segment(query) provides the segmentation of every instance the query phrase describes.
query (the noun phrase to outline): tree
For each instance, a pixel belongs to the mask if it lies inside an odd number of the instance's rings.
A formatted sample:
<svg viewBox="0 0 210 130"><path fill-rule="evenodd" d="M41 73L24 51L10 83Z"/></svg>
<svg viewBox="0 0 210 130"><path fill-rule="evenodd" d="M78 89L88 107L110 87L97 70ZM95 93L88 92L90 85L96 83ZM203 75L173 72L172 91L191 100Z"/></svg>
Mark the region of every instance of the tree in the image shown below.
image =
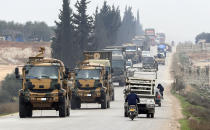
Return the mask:
<svg viewBox="0 0 210 130"><path fill-rule="evenodd" d="M82 1L77 1L75 5L76 9L77 9L77 13L74 13L74 21L76 33L76 41L79 45L81 50L83 51L85 50L89 50L91 45L92 45L92 41L91 39L93 38L91 38L93 26L93 21L91 16L87 15L87 4L90 3L85 0L80 0Z"/></svg>
<svg viewBox="0 0 210 130"><path fill-rule="evenodd" d="M69 66L73 68L79 59L78 58L78 57L80 53L78 44L75 43L74 40L75 35L74 28L72 20L72 11L69 6L69 0L63 0L63 8L60 12L59 16L60 22L55 22L57 27L55 30L55 37L53 38L52 49L52 56L63 61L65 65Z"/></svg>
<svg viewBox="0 0 210 130"><path fill-rule="evenodd" d="M96 9L95 18L95 26L94 30L95 38L95 45L97 45L98 49L104 48L104 47L109 45L113 45L117 43L117 33L121 24L121 20L120 11L118 7L117 8L113 5L112 7L106 4L108 3L105 1L102 8L98 12L98 8Z"/></svg>
<svg viewBox="0 0 210 130"><path fill-rule="evenodd" d="M0 21L0 36L10 37L12 41L50 41L53 34L53 30L44 22L30 22L32 21L27 22L24 24L14 23L13 21L11 22Z"/></svg>
<svg viewBox="0 0 210 130"><path fill-rule="evenodd" d="M124 13L124 15L121 27L120 27L118 35L118 42L121 43L131 42L132 38L136 35L136 20L132 12L132 8L130 7L127 8L127 6Z"/></svg>
<svg viewBox="0 0 210 130"><path fill-rule="evenodd" d="M143 30L142 26L140 22L140 17L139 10L137 11L137 15L136 28L136 35L143 35L144 31L143 33Z"/></svg>
<svg viewBox="0 0 210 130"><path fill-rule="evenodd" d="M195 39L196 39L196 43L198 43L199 40L206 40L207 43L210 43L210 33L203 33L205 32L198 34Z"/></svg>

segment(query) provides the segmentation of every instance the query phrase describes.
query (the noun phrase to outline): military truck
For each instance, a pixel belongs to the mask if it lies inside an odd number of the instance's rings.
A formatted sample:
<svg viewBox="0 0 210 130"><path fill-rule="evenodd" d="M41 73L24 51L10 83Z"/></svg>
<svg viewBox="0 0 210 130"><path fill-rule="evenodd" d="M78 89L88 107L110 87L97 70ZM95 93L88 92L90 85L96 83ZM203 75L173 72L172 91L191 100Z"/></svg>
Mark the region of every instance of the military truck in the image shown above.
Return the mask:
<svg viewBox="0 0 210 130"><path fill-rule="evenodd" d="M157 76L156 72L144 72L137 69L137 71L135 71L133 76L131 77L127 77L126 86L124 90L124 97L126 98L129 93L132 92L136 93L139 98L140 98L140 102L137 104L138 110L138 114L146 114L147 118L154 118L155 110L155 100L154 102L155 96L155 88L154 90L156 83L156 76ZM124 104L124 116L127 117L128 115L128 104L126 101Z"/></svg>
<svg viewBox="0 0 210 130"><path fill-rule="evenodd" d="M125 85L126 73L125 74L126 66L126 61L123 46L122 49L111 48L103 49L106 51L111 51L112 53L112 81L113 85L117 87L118 86L123 86Z"/></svg>
<svg viewBox="0 0 210 130"><path fill-rule="evenodd" d="M110 107L111 96L110 96L112 89L110 85L108 85L108 74L106 70L106 66L105 65L91 62L88 60L84 60L83 62L79 64L79 66L75 68L74 73L75 73L74 82L74 86L72 90L72 97L71 108L73 109L77 109L81 107L81 103L97 103L101 104L101 109L111 108Z"/></svg>
<svg viewBox="0 0 210 130"><path fill-rule="evenodd" d="M70 106L70 100L71 94L68 84L67 86L68 74L68 69L64 67L64 65L62 61L56 59L48 58L44 58L44 53L45 49L41 47L40 52L41 53L34 57L29 57L27 64L22 67L22 75L20 78L19 68L15 69L16 78L22 80L22 88L19 92L19 114L20 118L31 117L32 117L32 111L35 110L54 110L59 111L59 116L62 117L69 116L70 114L69 108Z"/></svg>
<svg viewBox="0 0 210 130"><path fill-rule="evenodd" d="M157 71L158 70L158 66L157 62L156 62L154 57L152 56L143 56L142 61L142 67L146 70L151 71L152 70Z"/></svg>
<svg viewBox="0 0 210 130"><path fill-rule="evenodd" d="M158 53L156 57L155 55L155 61L159 64L165 65L165 57L164 53Z"/></svg>
<svg viewBox="0 0 210 130"><path fill-rule="evenodd" d="M115 97L114 92L114 87L112 83L112 69L113 71L112 66L112 52L110 51L86 51L82 54L84 54L84 59L85 57L86 61L90 63L90 64L99 65L105 66L106 72L105 76L106 76L104 80L105 80L105 83L108 88L110 88L109 91L109 95L111 100L114 101Z"/></svg>
<svg viewBox="0 0 210 130"><path fill-rule="evenodd" d="M122 45L125 47L126 47L126 59L131 59L134 64L135 64L141 61L141 51L140 47L139 47L135 44L131 43L127 43Z"/></svg>

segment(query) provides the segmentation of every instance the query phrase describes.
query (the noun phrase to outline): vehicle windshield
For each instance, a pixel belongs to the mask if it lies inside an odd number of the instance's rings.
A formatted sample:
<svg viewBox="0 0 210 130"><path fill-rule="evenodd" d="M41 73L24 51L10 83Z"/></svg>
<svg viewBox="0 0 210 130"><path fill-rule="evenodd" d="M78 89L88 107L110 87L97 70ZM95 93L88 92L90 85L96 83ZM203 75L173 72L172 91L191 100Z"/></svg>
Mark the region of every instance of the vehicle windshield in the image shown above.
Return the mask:
<svg viewBox="0 0 210 130"><path fill-rule="evenodd" d="M131 62L129 61L127 61L126 64L126 66L132 66Z"/></svg>
<svg viewBox="0 0 210 130"><path fill-rule="evenodd" d="M94 69L96 70L93 69L91 70L77 70L76 73L76 79L90 79L99 80L100 78L100 70Z"/></svg>
<svg viewBox="0 0 210 130"><path fill-rule="evenodd" d="M126 51L136 51L136 46L127 46L126 49Z"/></svg>
<svg viewBox="0 0 210 130"><path fill-rule="evenodd" d="M144 57L143 59L143 63L150 63L148 64L153 63L154 63L154 61L153 57Z"/></svg>
<svg viewBox="0 0 210 130"><path fill-rule="evenodd" d="M158 54L157 57L160 58L164 58L164 54Z"/></svg>
<svg viewBox="0 0 210 130"><path fill-rule="evenodd" d="M113 60L112 63L112 68L124 68L124 61L122 60Z"/></svg>
<svg viewBox="0 0 210 130"><path fill-rule="evenodd" d="M24 69L26 69L25 71L26 75L26 79L58 79L58 74L59 70L58 66L28 66Z"/></svg>
<svg viewBox="0 0 210 130"><path fill-rule="evenodd" d="M111 52L113 53L111 54L116 55L122 55L122 51L118 50L116 50Z"/></svg>

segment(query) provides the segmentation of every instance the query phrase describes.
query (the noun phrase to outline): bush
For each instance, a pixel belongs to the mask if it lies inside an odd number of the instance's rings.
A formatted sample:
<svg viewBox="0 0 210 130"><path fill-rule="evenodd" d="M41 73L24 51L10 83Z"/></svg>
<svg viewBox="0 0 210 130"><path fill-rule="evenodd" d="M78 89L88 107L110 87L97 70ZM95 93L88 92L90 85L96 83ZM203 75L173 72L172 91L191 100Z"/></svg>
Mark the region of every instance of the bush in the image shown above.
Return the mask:
<svg viewBox="0 0 210 130"><path fill-rule="evenodd" d="M8 74L2 82L2 90L0 92L0 103L5 102L10 102L14 101L15 97L19 96L18 95L18 91L21 87L21 81L16 79L15 76L15 74Z"/></svg>

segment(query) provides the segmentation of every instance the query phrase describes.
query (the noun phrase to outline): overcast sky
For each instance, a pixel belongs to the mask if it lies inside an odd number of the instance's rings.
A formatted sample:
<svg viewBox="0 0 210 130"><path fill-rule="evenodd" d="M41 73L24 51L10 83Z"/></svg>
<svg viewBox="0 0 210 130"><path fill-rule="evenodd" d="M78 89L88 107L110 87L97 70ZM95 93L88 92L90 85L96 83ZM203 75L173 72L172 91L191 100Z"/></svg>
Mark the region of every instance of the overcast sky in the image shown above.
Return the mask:
<svg viewBox="0 0 210 130"><path fill-rule="evenodd" d="M141 22L144 28L155 28L159 32L165 32L167 36L168 41L174 40L178 42L179 41L188 41L190 40L194 42L194 39L197 34L201 32L210 32L210 0L106 0L111 4L119 5L122 12L122 15L126 5L129 5L133 7L133 11L136 12L139 8L140 14ZM54 21L58 19L59 10L62 5L62 0L1 0L0 7L0 20L12 21L19 22L23 23L27 21L44 21L50 25L54 25ZM97 6L101 7L104 0L90 0L91 2L88 7L88 13L92 14ZM71 8L75 4L76 0L71 0Z"/></svg>

